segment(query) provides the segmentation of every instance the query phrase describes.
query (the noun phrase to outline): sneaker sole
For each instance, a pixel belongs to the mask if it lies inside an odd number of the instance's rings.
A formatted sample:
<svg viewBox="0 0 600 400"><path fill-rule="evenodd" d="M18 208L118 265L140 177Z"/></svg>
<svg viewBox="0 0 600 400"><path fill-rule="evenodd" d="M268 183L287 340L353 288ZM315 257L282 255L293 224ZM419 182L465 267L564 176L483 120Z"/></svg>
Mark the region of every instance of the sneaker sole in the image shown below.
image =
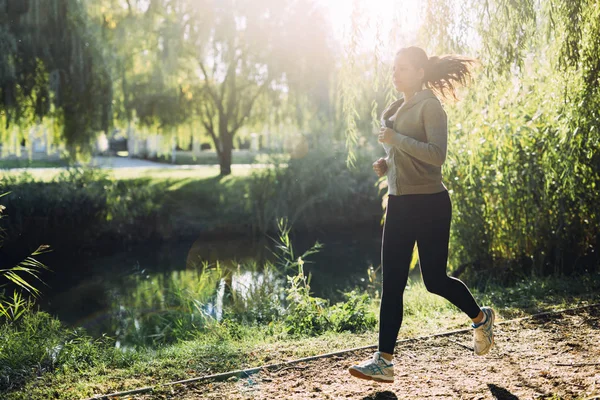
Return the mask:
<svg viewBox="0 0 600 400"><path fill-rule="evenodd" d="M481 356L486 355L494 345L494 336L492 333L492 340L490 346L483 352L479 353L475 353L476 355ZM493 309L489 309L492 311L492 327L495 321L495 313Z"/></svg>
<svg viewBox="0 0 600 400"><path fill-rule="evenodd" d="M382 383L393 383L394 381L393 379L389 380L382 379L376 378L366 375L363 373L355 369L351 368L347 369L351 375L360 379L369 380L371 380Z"/></svg>

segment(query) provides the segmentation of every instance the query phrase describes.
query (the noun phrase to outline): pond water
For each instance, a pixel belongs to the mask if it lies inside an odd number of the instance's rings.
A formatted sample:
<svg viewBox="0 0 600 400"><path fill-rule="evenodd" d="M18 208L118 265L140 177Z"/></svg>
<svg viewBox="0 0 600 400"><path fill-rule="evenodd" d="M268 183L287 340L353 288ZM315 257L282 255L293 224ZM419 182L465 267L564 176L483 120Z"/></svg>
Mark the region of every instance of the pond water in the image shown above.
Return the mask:
<svg viewBox="0 0 600 400"><path fill-rule="evenodd" d="M259 283L266 278L252 271L252 265L262 266L267 260L274 261L275 243L271 238L255 239L242 237L226 239L193 239L172 243L140 245L100 257L93 257L71 254L54 254L42 260L55 272L44 278L48 286L41 286L43 295L38 303L41 309L49 312L68 325L84 327L91 336L98 337L105 333L111 336L118 336L119 324L114 322L119 316L134 312L134 308L150 308L159 314L167 291L192 289L202 277L202 264L214 265L218 262L221 268L232 271L232 287L237 287ZM311 273L310 289L313 295L328 299L333 303L343 299L342 293L355 287L366 288L368 283L368 268L377 268L380 263L381 230L377 227L365 229L358 229L341 233L316 233L291 236L296 258L318 241L324 245L318 253L308 256L304 268L306 274ZM211 304L217 311L220 304ZM284 285L286 281L282 279L278 284ZM298 270L292 270L289 275L295 274Z"/></svg>

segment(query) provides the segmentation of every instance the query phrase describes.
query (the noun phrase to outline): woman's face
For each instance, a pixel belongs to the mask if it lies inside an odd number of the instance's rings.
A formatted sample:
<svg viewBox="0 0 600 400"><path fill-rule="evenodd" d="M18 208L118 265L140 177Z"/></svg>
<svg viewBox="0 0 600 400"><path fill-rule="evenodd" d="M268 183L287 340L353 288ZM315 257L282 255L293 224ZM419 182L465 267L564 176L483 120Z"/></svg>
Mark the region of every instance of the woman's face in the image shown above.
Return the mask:
<svg viewBox="0 0 600 400"><path fill-rule="evenodd" d="M416 69L412 65L402 54L395 56L393 71L393 83L397 91L402 92L410 90L420 91L422 87L422 80L424 76L424 72L423 68Z"/></svg>

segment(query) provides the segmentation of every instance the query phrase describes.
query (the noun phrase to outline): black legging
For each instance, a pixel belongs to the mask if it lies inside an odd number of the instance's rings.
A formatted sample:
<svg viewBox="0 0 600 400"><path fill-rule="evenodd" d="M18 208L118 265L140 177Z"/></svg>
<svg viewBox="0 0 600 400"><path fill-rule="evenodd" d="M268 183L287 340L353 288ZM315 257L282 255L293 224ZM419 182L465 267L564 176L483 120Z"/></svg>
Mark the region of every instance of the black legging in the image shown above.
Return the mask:
<svg viewBox="0 0 600 400"><path fill-rule="evenodd" d="M389 195L383 234L381 256L382 260L383 286L380 313L379 351L393 354L403 316L403 293L407 282L414 244L417 243L421 271L424 283L428 291L444 297L464 312L471 318L475 318L480 312L480 308L469 290L462 281L446 275L452 206L448 191L444 191L435 194Z"/></svg>

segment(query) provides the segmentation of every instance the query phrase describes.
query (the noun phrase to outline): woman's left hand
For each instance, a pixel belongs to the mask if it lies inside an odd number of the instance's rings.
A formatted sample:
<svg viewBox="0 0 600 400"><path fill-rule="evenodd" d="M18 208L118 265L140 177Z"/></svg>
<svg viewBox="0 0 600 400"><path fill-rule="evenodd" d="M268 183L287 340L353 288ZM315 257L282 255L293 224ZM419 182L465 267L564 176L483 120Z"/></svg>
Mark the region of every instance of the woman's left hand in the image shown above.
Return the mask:
<svg viewBox="0 0 600 400"><path fill-rule="evenodd" d="M385 127L384 129L383 126L378 134L378 141L381 143L385 143L390 144L393 136L397 133L392 129Z"/></svg>

